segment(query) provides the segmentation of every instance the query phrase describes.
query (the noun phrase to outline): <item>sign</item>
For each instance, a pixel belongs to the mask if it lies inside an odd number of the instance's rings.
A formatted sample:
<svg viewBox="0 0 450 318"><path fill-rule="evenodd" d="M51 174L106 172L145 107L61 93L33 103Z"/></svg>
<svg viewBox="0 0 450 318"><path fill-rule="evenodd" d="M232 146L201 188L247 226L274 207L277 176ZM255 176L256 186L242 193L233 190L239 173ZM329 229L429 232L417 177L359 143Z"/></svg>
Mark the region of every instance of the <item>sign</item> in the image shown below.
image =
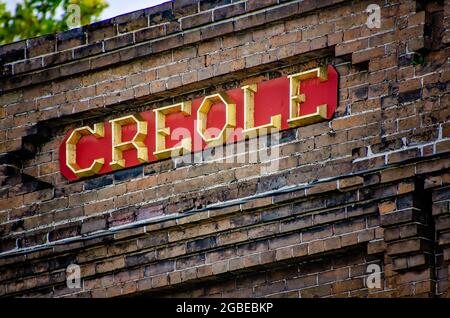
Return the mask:
<svg viewBox="0 0 450 318"><path fill-rule="evenodd" d="M284 130L331 119L337 106L338 94L338 75L333 66L328 65L292 75L242 87L196 99L140 113L133 114L88 126L81 127L69 131L60 146L60 172L71 181L86 177L101 174L142 164L202 150L206 148L239 141L275 131Z"/></svg>

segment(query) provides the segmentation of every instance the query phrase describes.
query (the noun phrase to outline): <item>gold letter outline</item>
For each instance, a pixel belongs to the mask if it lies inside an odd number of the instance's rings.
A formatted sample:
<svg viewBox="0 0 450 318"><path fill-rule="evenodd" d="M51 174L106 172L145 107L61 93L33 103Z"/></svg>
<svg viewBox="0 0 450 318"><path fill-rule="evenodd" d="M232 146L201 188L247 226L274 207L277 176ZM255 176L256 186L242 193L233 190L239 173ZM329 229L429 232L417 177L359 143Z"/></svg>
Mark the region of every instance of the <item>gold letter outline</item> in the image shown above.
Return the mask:
<svg viewBox="0 0 450 318"><path fill-rule="evenodd" d="M303 72L287 76L290 80L290 117L288 120L289 125L292 127L303 126L319 122L325 120L327 115L327 104L323 104L316 107L316 112L309 114L300 116L300 104L306 101L305 94L300 93L300 87L301 81L318 77L321 83L328 80L327 73L327 68L324 66L322 66Z"/></svg>
<svg viewBox="0 0 450 318"><path fill-rule="evenodd" d="M123 151L125 151L134 148L137 150L137 157L140 162L148 162L148 152L144 141L147 135L147 122L138 114L136 115L130 115L112 120L110 120L112 132L112 160L110 163L111 168L114 170L125 168L125 159L123 159ZM122 142L122 126L128 125L135 123L136 125L136 134L130 141Z"/></svg>
<svg viewBox="0 0 450 318"><path fill-rule="evenodd" d="M77 163L76 156L76 147L80 139L84 136L93 135L97 138L102 138L105 134L104 127L104 123L98 123L94 125L94 130L87 126L81 127L73 130L66 142L66 164L69 169L79 178L91 176L96 174L100 171L104 164L105 158L95 159L89 168L80 168Z"/></svg>
<svg viewBox="0 0 450 318"><path fill-rule="evenodd" d="M213 147L221 145L225 143L228 139L231 134L230 128L236 128L236 105L234 101L225 93L218 93L205 97L198 110L197 115L197 131L207 144L207 146ZM226 122L219 135L213 138L209 134L206 127L207 123L207 116L210 109L213 105L220 102L224 102L226 109Z"/></svg>
<svg viewBox="0 0 450 318"><path fill-rule="evenodd" d="M187 153L191 151L192 145L190 138L182 138L180 146L170 148L166 148L166 136L170 136L170 128L165 126L165 121L166 115L178 112L182 112L185 117L191 115L191 101L187 102L184 102L169 106L163 107L153 110L155 113L155 128L156 132L155 147L156 150L153 154L159 159L165 159L170 157L174 154L182 155Z"/></svg>
<svg viewBox="0 0 450 318"><path fill-rule="evenodd" d="M254 126L254 95L257 91L257 87L256 83L251 85L247 85L242 87L244 94L244 130L242 131L243 135L247 138L255 137L264 134L272 132L274 130L281 130L281 114L271 116L271 121L267 124L255 127Z"/></svg>

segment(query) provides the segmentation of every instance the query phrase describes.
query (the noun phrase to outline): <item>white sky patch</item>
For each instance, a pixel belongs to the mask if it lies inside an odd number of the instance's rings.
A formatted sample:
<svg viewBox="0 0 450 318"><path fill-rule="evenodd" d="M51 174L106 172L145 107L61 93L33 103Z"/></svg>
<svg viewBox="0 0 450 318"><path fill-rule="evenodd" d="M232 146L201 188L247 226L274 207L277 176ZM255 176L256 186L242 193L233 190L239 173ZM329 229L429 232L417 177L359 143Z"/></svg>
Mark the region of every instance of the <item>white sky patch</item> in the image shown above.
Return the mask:
<svg viewBox="0 0 450 318"><path fill-rule="evenodd" d="M101 19L107 19L126 13L154 6L169 1L167 0L132 0L128 1L124 0L105 0L110 6L102 12Z"/></svg>
<svg viewBox="0 0 450 318"><path fill-rule="evenodd" d="M109 5L109 7L103 11L100 17L100 20L108 19L122 14L134 11L145 8L151 7L169 1L167 0L128 0L130 1L122 0L105 0ZM3 0L3 2L6 2L6 5L9 11L14 12L17 3L21 3L21 0ZM58 11L58 17L60 14Z"/></svg>

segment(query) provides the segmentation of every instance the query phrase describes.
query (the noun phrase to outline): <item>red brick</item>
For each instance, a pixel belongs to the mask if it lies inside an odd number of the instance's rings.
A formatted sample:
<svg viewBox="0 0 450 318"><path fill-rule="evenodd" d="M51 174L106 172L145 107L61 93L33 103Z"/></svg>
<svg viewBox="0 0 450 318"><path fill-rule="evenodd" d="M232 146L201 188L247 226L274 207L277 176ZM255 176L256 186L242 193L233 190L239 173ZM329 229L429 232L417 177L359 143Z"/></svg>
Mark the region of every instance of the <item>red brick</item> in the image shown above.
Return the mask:
<svg viewBox="0 0 450 318"><path fill-rule="evenodd" d="M343 189L352 188L360 185L363 184L363 178L358 176L347 178L338 180L339 189Z"/></svg>
<svg viewBox="0 0 450 318"><path fill-rule="evenodd" d="M396 201L386 201L378 204L379 212L380 214L384 214L392 212L396 210L397 208Z"/></svg>
<svg viewBox="0 0 450 318"><path fill-rule="evenodd" d="M230 17L239 15L244 13L245 11L245 3L238 3L227 6L219 7L214 10L213 13L214 17L214 21L218 21Z"/></svg>
<svg viewBox="0 0 450 318"><path fill-rule="evenodd" d="M359 40L354 40L356 41L338 43L335 50L336 52L336 56L340 56L344 55L358 51L365 49L368 47L368 40L366 39L363 39Z"/></svg>
<svg viewBox="0 0 450 318"><path fill-rule="evenodd" d="M352 62L353 64L357 64L363 62L369 61L374 58L378 58L383 56L385 54L385 50L384 47L379 47L375 48L371 48L366 50L358 51L352 53Z"/></svg>
<svg viewBox="0 0 450 318"><path fill-rule="evenodd" d="M192 28L212 22L212 12L203 12L196 15L189 16L181 19L181 28L184 30L191 28Z"/></svg>

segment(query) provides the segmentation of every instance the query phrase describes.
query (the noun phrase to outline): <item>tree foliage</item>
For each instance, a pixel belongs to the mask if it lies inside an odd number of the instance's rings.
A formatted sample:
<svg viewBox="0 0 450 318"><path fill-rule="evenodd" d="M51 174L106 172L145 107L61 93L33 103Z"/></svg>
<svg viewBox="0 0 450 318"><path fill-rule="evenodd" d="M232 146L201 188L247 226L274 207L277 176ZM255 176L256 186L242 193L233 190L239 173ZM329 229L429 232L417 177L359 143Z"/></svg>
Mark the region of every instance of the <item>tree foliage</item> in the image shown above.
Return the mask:
<svg viewBox="0 0 450 318"><path fill-rule="evenodd" d="M5 4L0 0L0 44L3 44L23 39L65 30L69 29L67 22L73 12L66 9L72 4L78 5L80 9L80 25L85 25L97 20L101 13L108 5L104 0L24 0L16 5L15 13L8 11Z"/></svg>

